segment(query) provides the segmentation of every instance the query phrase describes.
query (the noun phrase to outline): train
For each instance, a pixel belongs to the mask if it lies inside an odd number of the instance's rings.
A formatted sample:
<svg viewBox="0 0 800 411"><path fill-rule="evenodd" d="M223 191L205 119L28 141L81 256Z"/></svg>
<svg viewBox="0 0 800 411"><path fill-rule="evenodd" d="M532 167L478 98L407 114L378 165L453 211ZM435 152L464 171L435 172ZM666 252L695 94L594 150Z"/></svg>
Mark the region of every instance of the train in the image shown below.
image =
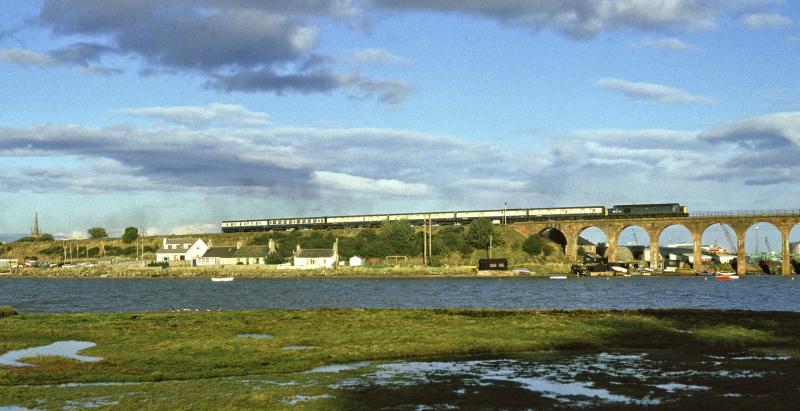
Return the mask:
<svg viewBox="0 0 800 411"><path fill-rule="evenodd" d="M379 214L335 216L318 216L271 218L255 220L227 220L222 222L221 231L225 233L299 229L346 228L376 227L387 221L404 220L413 225L422 225L428 220L435 225L467 224L475 219L484 218L496 224L526 221L546 221L595 218L675 217L688 217L688 208L677 203L668 204L638 204L618 205L608 208L604 206L592 206L545 208L521 208L486 210L430 212L415 213Z"/></svg>

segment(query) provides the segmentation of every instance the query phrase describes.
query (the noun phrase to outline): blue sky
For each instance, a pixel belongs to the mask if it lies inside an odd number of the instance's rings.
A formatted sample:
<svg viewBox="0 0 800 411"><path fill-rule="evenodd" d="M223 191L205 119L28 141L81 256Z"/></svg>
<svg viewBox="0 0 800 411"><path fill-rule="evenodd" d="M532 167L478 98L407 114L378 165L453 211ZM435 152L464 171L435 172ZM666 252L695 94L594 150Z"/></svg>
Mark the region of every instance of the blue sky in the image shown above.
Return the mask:
<svg viewBox="0 0 800 411"><path fill-rule="evenodd" d="M0 0L0 194L0 233L26 233L34 210L39 210L45 230L67 234L100 224L114 231L137 224L159 233L216 230L221 219L280 216L449 209L562 206L648 202L681 202L694 210L800 208L800 81L800 15L796 3L777 0L435 1L337 0L291 1L214 0L161 2L25 1Z"/></svg>

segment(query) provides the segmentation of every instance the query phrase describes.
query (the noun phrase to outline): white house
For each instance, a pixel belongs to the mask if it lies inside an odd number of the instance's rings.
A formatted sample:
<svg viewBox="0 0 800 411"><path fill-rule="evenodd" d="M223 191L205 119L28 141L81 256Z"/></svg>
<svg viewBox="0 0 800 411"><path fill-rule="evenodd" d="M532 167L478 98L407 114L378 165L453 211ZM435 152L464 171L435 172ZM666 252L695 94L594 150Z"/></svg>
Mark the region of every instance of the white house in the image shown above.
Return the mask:
<svg viewBox="0 0 800 411"><path fill-rule="evenodd" d="M240 242L235 246L209 247L203 256L199 257L196 262L198 266L231 265L265 265L268 252L267 247L262 245L255 245L243 246Z"/></svg>
<svg viewBox="0 0 800 411"><path fill-rule="evenodd" d="M191 261L203 256L208 249L208 245L200 239L182 238L163 238L162 247L156 251L156 261Z"/></svg>
<svg viewBox="0 0 800 411"><path fill-rule="evenodd" d="M352 266L362 266L363 262L362 258L358 256L352 256L349 260L349 265Z"/></svg>
<svg viewBox="0 0 800 411"><path fill-rule="evenodd" d="M297 268L306 268L310 269L317 268L330 268L338 263L338 238L331 249L302 249L298 243L293 259L293 266Z"/></svg>

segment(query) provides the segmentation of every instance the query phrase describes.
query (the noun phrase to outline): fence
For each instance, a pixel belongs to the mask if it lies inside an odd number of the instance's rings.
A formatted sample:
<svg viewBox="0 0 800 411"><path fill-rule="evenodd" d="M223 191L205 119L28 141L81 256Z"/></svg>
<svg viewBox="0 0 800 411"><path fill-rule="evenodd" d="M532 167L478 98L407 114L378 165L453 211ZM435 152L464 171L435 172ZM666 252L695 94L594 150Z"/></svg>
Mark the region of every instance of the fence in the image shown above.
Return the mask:
<svg viewBox="0 0 800 411"><path fill-rule="evenodd" d="M792 216L800 216L800 209L778 209L776 210L743 210L721 211L710 211L690 212L689 217L769 217Z"/></svg>

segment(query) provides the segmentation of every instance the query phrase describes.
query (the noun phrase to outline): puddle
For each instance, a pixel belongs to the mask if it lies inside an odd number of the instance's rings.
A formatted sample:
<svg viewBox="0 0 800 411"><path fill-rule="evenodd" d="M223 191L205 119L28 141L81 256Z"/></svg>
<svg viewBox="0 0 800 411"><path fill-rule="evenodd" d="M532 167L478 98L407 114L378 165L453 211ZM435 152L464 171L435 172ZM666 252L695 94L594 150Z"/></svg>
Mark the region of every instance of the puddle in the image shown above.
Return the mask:
<svg viewBox="0 0 800 411"><path fill-rule="evenodd" d="M369 361L365 361L361 362L348 364L334 364L323 366L317 367L310 370L303 372L306 373L337 373L342 371L353 370L365 367L372 363Z"/></svg>
<svg viewBox="0 0 800 411"><path fill-rule="evenodd" d="M0 365L14 367L23 367L32 365L23 362L19 362L20 359L41 356L55 356L73 359L84 362L97 362L102 361L101 357L84 356L76 353L82 350L93 347L97 344L83 341L60 341L49 345L7 352L0 357Z"/></svg>
<svg viewBox="0 0 800 411"><path fill-rule="evenodd" d="M265 339L267 340L275 338L272 335L262 334L248 333L250 334L239 334L236 336L242 338L257 339Z"/></svg>
<svg viewBox="0 0 800 411"><path fill-rule="evenodd" d="M673 393L677 391L688 391L693 390L697 391L698 390L703 391L712 389L710 387L695 385L689 385L677 383L669 383L665 384L658 384L654 385L655 387L666 391L670 393Z"/></svg>
<svg viewBox="0 0 800 411"><path fill-rule="evenodd" d="M321 399L331 398L331 396L327 394L320 395L312 396L301 395L297 395L290 398L286 403L293 406L297 405L298 403L316 400Z"/></svg>
<svg viewBox="0 0 800 411"><path fill-rule="evenodd" d="M294 345L289 345L291 346L285 346L281 348L284 350L306 350L310 349L319 348L315 346Z"/></svg>
<svg viewBox="0 0 800 411"><path fill-rule="evenodd" d="M715 357L720 364L712 365L707 354L691 354L676 356L666 350L644 353L532 353L514 354L509 358L502 358L380 363L327 385L337 399L355 408L390 409L413 404L419 409L442 409L444 404L462 408L526 409L661 406L683 408L698 404L717 403L735 405L738 398L752 398L753 392L759 395L790 396L797 391L796 382L800 377L796 361L788 357L754 357L737 354ZM331 372L352 368L331 368Z"/></svg>

